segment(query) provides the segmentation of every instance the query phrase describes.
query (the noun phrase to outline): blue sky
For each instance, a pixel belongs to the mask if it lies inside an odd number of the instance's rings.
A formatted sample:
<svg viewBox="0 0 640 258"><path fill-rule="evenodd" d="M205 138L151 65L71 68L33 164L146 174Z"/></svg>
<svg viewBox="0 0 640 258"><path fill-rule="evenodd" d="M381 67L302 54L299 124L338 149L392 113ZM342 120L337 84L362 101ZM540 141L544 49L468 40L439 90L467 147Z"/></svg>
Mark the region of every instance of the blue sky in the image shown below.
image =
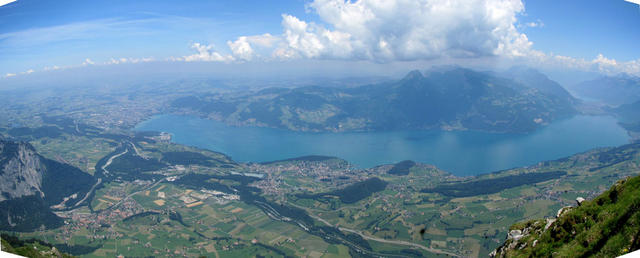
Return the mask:
<svg viewBox="0 0 640 258"><path fill-rule="evenodd" d="M52 1L19 0L0 7L0 76L54 68L150 60L165 62L169 59L182 62L198 61L209 62L276 62L283 59L336 59L344 62L363 61L386 63L451 60L458 63L473 60L498 58L514 62L523 60L533 64L557 64L615 72L635 72L640 61L640 10L638 6L621 0L474 0L445 2L434 0L388 0L394 6L381 6L369 0L355 3L332 0L250 1ZM572 59L560 59L553 56L564 56ZM484 15L491 10L491 17Z"/></svg>
<svg viewBox="0 0 640 258"><path fill-rule="evenodd" d="M529 0L525 2L527 15L523 17L523 21L535 21L539 18L545 26L541 28L532 28L524 31L534 44L536 48L546 52L552 52L563 55L584 58L592 58L600 54L619 60L627 61L640 58L640 10L637 5L621 0Z"/></svg>
<svg viewBox="0 0 640 258"><path fill-rule="evenodd" d="M80 63L87 58L94 60L103 60L122 57L165 57L173 55L184 55L191 52L189 48L191 42L198 41L207 42L223 46L227 40L247 33L251 34L266 31L278 32L280 28L281 12L285 11L304 14L304 3L287 1L282 3L271 1L274 5L264 5L264 1L249 2L245 1L214 2L210 1L189 1L185 3L153 1L47 1L21 0L0 8L0 34L24 32L24 36L18 36L8 39L0 39L0 60L11 60L10 64L3 61L0 70L4 72L13 72L48 66L62 66ZM8 66L16 67L13 71Z"/></svg>

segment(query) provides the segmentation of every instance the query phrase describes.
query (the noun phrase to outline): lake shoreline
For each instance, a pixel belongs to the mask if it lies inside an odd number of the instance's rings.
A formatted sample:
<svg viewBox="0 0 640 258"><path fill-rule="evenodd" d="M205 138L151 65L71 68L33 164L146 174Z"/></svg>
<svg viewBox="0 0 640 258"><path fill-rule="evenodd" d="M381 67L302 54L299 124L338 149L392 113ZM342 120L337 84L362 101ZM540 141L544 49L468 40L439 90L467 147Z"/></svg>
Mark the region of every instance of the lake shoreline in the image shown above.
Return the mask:
<svg viewBox="0 0 640 258"><path fill-rule="evenodd" d="M599 147L611 147L629 143L630 137L613 117L577 115L571 118L557 121L531 133L495 133L472 131L410 130L378 132L303 132L263 127L241 127L231 126L219 121L188 115L163 114L154 116L136 125L133 131L162 131L171 133L173 142L225 153L240 162L261 162L310 155L322 155L339 157L360 168L366 168L389 164L408 159L423 163L432 164L457 176L465 176L482 174L517 167L533 165L540 161L560 158Z"/></svg>

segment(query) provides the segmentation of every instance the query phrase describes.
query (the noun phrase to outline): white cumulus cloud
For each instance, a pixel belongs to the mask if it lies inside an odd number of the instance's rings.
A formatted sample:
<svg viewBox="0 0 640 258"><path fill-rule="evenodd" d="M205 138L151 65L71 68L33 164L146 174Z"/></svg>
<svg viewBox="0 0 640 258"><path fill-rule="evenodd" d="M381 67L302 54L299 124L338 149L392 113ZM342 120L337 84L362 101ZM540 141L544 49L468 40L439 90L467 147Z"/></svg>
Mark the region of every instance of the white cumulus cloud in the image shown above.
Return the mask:
<svg viewBox="0 0 640 258"><path fill-rule="evenodd" d="M228 41L227 44L231 50L234 56L240 59L245 60L251 60L253 56L254 52L248 41L246 36L241 36L243 37L239 37L236 41Z"/></svg>
<svg viewBox="0 0 640 258"><path fill-rule="evenodd" d="M56 65L50 67L48 66L43 68L45 69L42 70L46 71L57 70L63 69L62 68Z"/></svg>
<svg viewBox="0 0 640 258"><path fill-rule="evenodd" d="M228 45L234 57L238 59L248 61L252 59L257 55L255 49L256 48L261 50L268 49L272 48L276 43L280 41L280 38L272 35L268 33L264 33L266 34L251 36L243 36L239 37L234 41L227 41L227 45Z"/></svg>
<svg viewBox="0 0 640 258"><path fill-rule="evenodd" d="M129 60L126 58L111 58L110 60L104 63L104 64L108 65L117 64L123 64L128 62Z"/></svg>
<svg viewBox="0 0 640 258"><path fill-rule="evenodd" d="M132 64L140 63L151 62L156 60L152 57L145 57L141 58L111 58L110 60L103 63L105 65L121 64L134 63ZM90 59L86 59L84 63L81 65L85 66L88 64L95 64Z"/></svg>
<svg viewBox="0 0 640 258"><path fill-rule="evenodd" d="M431 59L443 57L466 58L489 56L523 56L529 52L532 44L524 34L516 29L517 15L524 11L524 4L519 0L383 0L360 0L355 2L339 0L316 0L308 4L308 8L316 12L325 25L307 22L290 15L283 15L283 44L274 52L277 56L289 58L295 57L384 61L405 61Z"/></svg>
<svg viewBox="0 0 640 258"><path fill-rule="evenodd" d="M314 0L307 4L307 8L319 16L321 23L309 22L288 14L282 14L282 34L278 35L265 34L239 37L234 41L227 41L231 54L226 56L212 50L214 46L196 43L192 47L198 54L182 57L186 61L218 61L251 60L257 57L274 57L280 59L303 58L351 60L368 60L376 62L409 61L443 58L471 58L491 56L521 57L530 54L532 44L525 35L517 30L517 15L524 12L524 5L521 0L361 0L354 1L336 0Z"/></svg>
<svg viewBox="0 0 640 258"><path fill-rule="evenodd" d="M0 6L3 6L11 3L17 1L15 0L0 0Z"/></svg>
<svg viewBox="0 0 640 258"><path fill-rule="evenodd" d="M86 58L84 62L81 64L84 66L89 65L93 65L96 63L91 60L92 59Z"/></svg>
<svg viewBox="0 0 640 258"><path fill-rule="evenodd" d="M620 61L606 57L602 54L600 54L593 59L589 60L581 58L577 58L559 55L543 55L537 63L544 66L555 65L562 67L579 70L597 72L605 74L613 75L621 73L625 73L637 75L640 75L640 59L627 61Z"/></svg>
<svg viewBox="0 0 640 258"><path fill-rule="evenodd" d="M198 52L192 55L182 57L181 60L188 62L199 61L208 61L223 62L227 62L235 60L234 56L228 55L223 55L213 50L214 46L212 45L204 45L199 43L195 43L190 47Z"/></svg>
<svg viewBox="0 0 640 258"><path fill-rule="evenodd" d="M539 20L536 22L529 22L525 24L528 27L535 28L539 28L544 27L544 23Z"/></svg>

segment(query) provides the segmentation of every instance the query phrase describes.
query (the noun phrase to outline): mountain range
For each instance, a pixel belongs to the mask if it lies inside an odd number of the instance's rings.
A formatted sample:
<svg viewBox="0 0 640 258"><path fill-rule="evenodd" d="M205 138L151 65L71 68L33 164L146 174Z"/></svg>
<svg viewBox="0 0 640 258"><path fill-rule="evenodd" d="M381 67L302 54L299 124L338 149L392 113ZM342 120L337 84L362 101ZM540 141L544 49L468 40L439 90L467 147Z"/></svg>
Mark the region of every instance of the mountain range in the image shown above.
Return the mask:
<svg viewBox="0 0 640 258"><path fill-rule="evenodd" d="M581 97L601 101L610 105L617 106L625 104L630 104L640 100L640 77L638 77L626 74L622 74L614 76L602 76L598 78L580 83L571 87L571 90Z"/></svg>
<svg viewBox="0 0 640 258"><path fill-rule="evenodd" d="M229 124L271 127L300 131L358 131L418 129L473 130L497 132L528 132L558 119L570 116L576 113L573 105L576 100L561 86L544 75L532 69L516 68L504 75L455 67L430 69L426 72L412 71L399 81L345 88L311 86L292 89L282 88L270 88L239 96L232 95L186 96L172 101L172 107L178 111L195 112L208 117L222 120Z"/></svg>

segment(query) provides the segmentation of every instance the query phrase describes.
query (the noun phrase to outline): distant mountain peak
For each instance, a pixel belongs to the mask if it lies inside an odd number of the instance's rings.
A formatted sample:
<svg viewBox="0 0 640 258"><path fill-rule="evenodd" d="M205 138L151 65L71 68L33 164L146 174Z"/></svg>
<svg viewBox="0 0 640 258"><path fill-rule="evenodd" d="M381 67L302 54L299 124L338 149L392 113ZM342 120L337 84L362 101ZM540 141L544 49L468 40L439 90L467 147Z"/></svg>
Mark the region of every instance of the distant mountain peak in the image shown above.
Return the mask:
<svg viewBox="0 0 640 258"><path fill-rule="evenodd" d="M420 79L424 78L423 74L418 70L412 70L402 79L405 80L411 80Z"/></svg>
<svg viewBox="0 0 640 258"><path fill-rule="evenodd" d="M579 96L600 101L609 105L616 106L633 103L640 100L640 77L622 73L617 75L607 76L602 76L598 78L582 82L573 87L573 89Z"/></svg>
<svg viewBox="0 0 640 258"><path fill-rule="evenodd" d="M505 71L501 72L499 75L513 80L516 82L521 84L528 88L533 88L539 90L544 93L559 97L574 103L575 99L563 86L549 78L547 75L534 68L520 65L521 66L514 66Z"/></svg>

